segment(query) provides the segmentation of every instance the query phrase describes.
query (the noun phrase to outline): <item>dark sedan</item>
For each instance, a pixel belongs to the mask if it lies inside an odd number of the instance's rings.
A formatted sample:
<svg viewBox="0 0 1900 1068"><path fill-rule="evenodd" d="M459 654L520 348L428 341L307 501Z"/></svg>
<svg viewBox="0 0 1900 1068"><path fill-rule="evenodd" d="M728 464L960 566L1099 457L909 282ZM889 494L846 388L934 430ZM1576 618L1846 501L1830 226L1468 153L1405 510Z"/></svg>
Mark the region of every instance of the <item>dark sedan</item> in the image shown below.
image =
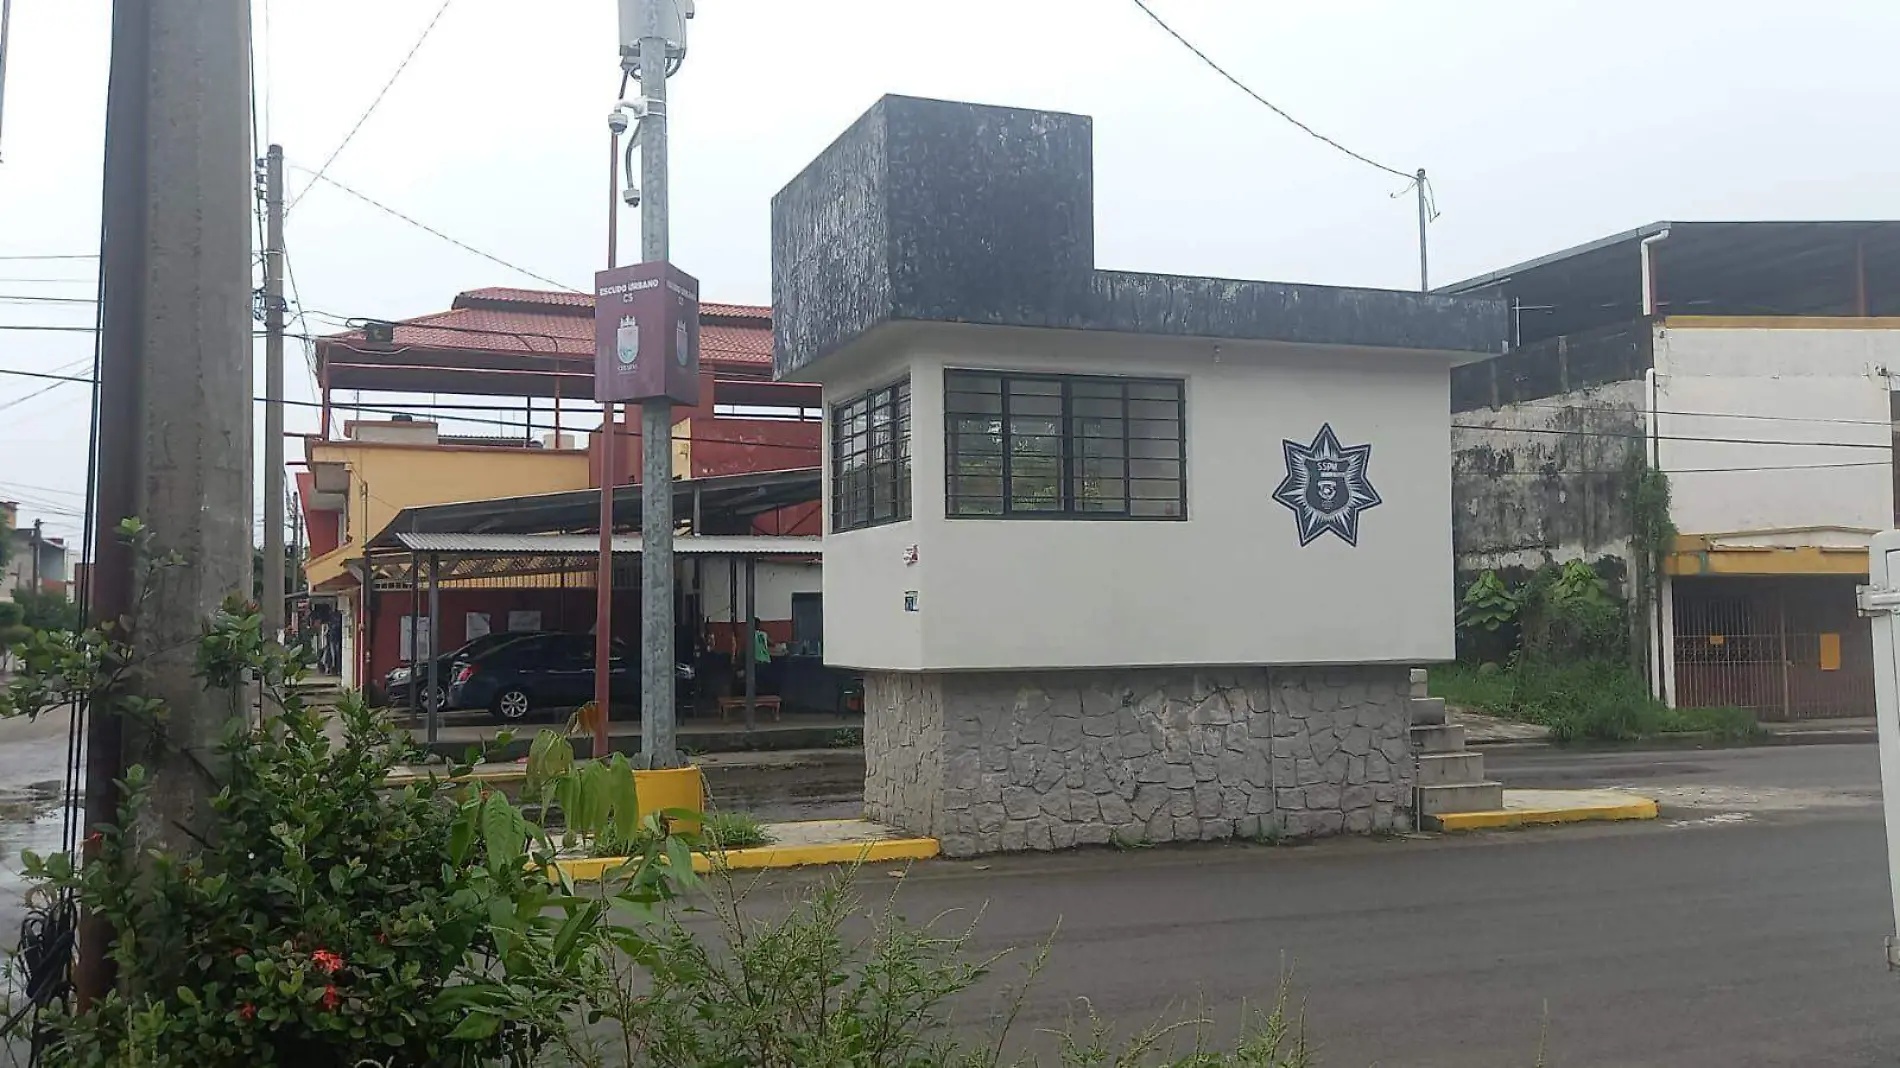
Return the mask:
<svg viewBox="0 0 1900 1068"><path fill-rule="evenodd" d="M532 631L493 632L474 639L462 646L438 657L436 697L438 704L446 698L457 671L462 664L507 644L546 632ZM429 662L425 661L412 667L397 667L386 674L385 691L387 706L392 709L408 709L412 679L423 691L418 702L419 709L425 712L433 710L427 691Z"/></svg>
<svg viewBox="0 0 1900 1068"><path fill-rule="evenodd" d="M486 709L497 719L509 723L524 720L535 710L556 708L569 712L594 698L594 636L583 634L543 633L505 644L468 659L456 669L447 697L449 709ZM616 640L610 668L610 696L615 705L638 705L640 698L637 660L623 643ZM690 702L695 673L691 665L676 665L676 702Z"/></svg>

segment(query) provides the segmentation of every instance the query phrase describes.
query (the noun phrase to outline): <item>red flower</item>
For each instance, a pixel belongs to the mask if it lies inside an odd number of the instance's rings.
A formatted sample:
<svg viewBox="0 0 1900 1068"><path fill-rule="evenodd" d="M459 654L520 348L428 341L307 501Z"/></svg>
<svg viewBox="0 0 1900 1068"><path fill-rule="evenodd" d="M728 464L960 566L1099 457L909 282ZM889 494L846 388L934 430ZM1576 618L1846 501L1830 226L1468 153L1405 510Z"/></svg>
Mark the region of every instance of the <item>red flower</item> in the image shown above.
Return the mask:
<svg viewBox="0 0 1900 1068"><path fill-rule="evenodd" d="M84 842L85 846L96 846L102 844L103 840L103 836L102 832L96 830L85 837Z"/></svg>
<svg viewBox="0 0 1900 1068"><path fill-rule="evenodd" d="M379 932L376 937L377 942L380 944L386 945L390 942L387 933Z"/></svg>
<svg viewBox="0 0 1900 1068"><path fill-rule="evenodd" d="M232 950L232 954L233 959L237 959L246 955L248 951L242 947L237 947Z"/></svg>
<svg viewBox="0 0 1900 1068"><path fill-rule="evenodd" d="M312 953L310 958L313 966L318 970L326 974L333 974L343 967L344 962L340 955L322 948L318 948Z"/></svg>
<svg viewBox="0 0 1900 1068"><path fill-rule="evenodd" d="M249 1021L255 1018L256 1014L256 1008L254 1004L248 1002L241 1005L238 1010L238 1015L242 1021Z"/></svg>
<svg viewBox="0 0 1900 1068"><path fill-rule="evenodd" d="M335 985L326 985L321 1002L322 1007L327 1011L335 1011L340 1003L340 996Z"/></svg>

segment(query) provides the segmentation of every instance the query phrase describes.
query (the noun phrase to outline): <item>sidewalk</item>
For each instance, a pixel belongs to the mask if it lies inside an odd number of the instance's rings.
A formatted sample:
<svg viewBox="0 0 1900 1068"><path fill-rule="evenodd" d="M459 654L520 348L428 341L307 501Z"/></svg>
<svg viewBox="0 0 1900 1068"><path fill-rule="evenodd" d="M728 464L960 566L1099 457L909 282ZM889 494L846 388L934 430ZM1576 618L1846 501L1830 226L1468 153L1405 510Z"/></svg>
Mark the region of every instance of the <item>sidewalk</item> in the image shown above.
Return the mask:
<svg viewBox="0 0 1900 1068"><path fill-rule="evenodd" d="M1769 734L1769 744L1791 745L1810 744L1870 743L1877 741L1878 733L1877 720L1871 717L1857 718L1819 719L1778 722L1764 722L1759 725Z"/></svg>
<svg viewBox="0 0 1900 1068"><path fill-rule="evenodd" d="M1757 742L1732 744L1792 745L1871 743L1877 740L1877 721L1872 718L1839 718L1786 721L1767 721L1759 723L1765 736ZM1543 726L1518 722L1454 707L1448 710L1448 722L1465 726L1467 745L1474 747L1530 747L1551 745L1550 730ZM1688 732L1680 735L1660 735L1631 745L1650 743L1660 746L1699 744L1712 740L1701 732Z"/></svg>

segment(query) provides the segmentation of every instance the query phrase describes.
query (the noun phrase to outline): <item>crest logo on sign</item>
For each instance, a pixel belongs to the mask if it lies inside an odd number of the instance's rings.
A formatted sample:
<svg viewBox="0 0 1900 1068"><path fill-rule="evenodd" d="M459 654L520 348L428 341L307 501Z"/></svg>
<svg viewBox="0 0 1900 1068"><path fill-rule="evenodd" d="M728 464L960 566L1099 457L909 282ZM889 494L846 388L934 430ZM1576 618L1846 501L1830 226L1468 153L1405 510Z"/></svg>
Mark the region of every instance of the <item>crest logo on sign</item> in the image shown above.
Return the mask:
<svg viewBox="0 0 1900 1068"><path fill-rule="evenodd" d="M637 361L639 349L639 327L636 318L627 315L620 320L616 334L616 355L621 367L632 368Z"/></svg>
<svg viewBox="0 0 1900 1068"><path fill-rule="evenodd" d="M1367 477L1372 448L1371 444L1343 447L1329 424L1324 424L1309 446L1290 440L1282 440L1287 473L1272 497L1295 513L1300 542L1304 548L1329 530L1349 545L1357 546L1359 514L1382 503L1382 499Z"/></svg>

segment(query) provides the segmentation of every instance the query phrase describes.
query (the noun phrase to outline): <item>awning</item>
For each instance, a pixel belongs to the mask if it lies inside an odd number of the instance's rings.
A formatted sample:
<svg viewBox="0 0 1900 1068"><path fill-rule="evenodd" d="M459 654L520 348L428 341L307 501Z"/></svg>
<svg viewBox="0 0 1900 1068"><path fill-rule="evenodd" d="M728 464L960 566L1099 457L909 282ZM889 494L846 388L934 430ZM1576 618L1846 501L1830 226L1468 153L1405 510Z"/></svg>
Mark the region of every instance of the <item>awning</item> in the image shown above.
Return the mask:
<svg viewBox="0 0 1900 1068"><path fill-rule="evenodd" d="M409 585L411 559L421 563L426 577L431 558L439 563L441 581L448 582L592 571L598 560L598 536L590 534L527 534L421 533L394 533L395 548L376 555L376 579L379 584ZM672 549L678 556L749 557L776 557L817 560L822 556L822 541L818 537L762 535L702 536L675 536ZM641 534L614 536L611 549L615 558L636 558L643 550Z"/></svg>

